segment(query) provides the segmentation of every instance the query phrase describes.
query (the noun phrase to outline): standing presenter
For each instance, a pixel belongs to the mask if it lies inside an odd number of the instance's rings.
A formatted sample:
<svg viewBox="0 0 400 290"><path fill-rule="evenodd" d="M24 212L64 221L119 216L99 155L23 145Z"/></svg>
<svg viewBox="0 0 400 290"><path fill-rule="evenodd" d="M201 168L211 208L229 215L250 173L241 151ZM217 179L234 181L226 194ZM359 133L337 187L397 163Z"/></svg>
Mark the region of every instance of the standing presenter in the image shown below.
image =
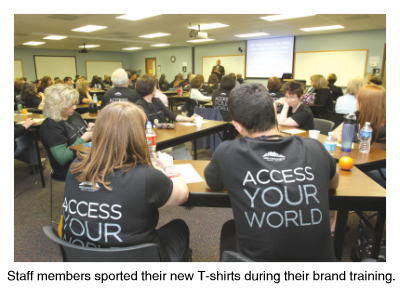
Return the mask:
<svg viewBox="0 0 400 290"><path fill-rule="evenodd" d="M223 66L220 65L221 61L218 59L216 62L216 66L213 66L211 74L216 74L218 78L218 82L220 82L222 77L223 76L225 75L225 71Z"/></svg>

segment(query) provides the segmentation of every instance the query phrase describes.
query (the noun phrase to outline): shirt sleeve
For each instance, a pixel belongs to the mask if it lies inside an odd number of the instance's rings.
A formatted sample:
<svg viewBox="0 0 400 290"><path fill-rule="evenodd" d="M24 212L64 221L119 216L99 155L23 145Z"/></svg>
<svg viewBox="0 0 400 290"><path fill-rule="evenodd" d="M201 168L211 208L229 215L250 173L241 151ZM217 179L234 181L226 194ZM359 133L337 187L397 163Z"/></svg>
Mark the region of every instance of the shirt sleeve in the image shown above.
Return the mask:
<svg viewBox="0 0 400 290"><path fill-rule="evenodd" d="M301 127L307 123L307 121L313 116L310 116L309 112L308 112L305 110L301 110L299 111L298 111L290 117Z"/></svg>
<svg viewBox="0 0 400 290"><path fill-rule="evenodd" d="M214 153L210 162L205 169L204 172L205 179L207 184L212 190L216 191L220 191L224 189L224 186L222 180L222 169L221 171L219 164L218 157L223 151L220 149L222 148L221 144Z"/></svg>
<svg viewBox="0 0 400 290"><path fill-rule="evenodd" d="M176 118L178 114L171 112L164 104L161 100L157 98L153 98L153 103L156 99L156 101L160 109L163 110L165 116L172 120L176 121Z"/></svg>
<svg viewBox="0 0 400 290"><path fill-rule="evenodd" d="M74 153L67 145L67 143L66 143L51 147L50 150L53 156L59 164L64 165L65 165L71 160L74 158ZM84 140L79 137L77 139L70 147L85 143L86 143Z"/></svg>
<svg viewBox="0 0 400 290"><path fill-rule="evenodd" d="M172 193L173 189L173 181L169 178L161 171L148 166L146 172L146 178L145 185L146 191L145 195L146 197L146 201L148 205L152 205L158 208L162 207L169 199Z"/></svg>

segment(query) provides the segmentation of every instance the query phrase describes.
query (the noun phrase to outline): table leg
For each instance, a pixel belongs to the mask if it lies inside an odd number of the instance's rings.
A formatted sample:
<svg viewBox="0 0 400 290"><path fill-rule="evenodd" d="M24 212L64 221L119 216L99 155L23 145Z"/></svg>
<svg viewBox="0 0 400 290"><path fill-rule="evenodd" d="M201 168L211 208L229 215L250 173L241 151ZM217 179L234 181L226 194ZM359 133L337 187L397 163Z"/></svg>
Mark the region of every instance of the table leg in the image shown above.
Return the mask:
<svg viewBox="0 0 400 290"><path fill-rule="evenodd" d="M197 139L196 139L192 142L194 142L194 160L197 160Z"/></svg>
<svg viewBox="0 0 400 290"><path fill-rule="evenodd" d="M35 130L31 133L33 133L35 148L38 160L38 165L40 173L42 184L43 189L45 186L45 182L42 165L41 160L40 152L38 143L38 139L36 130Z"/></svg>
<svg viewBox="0 0 400 290"><path fill-rule="evenodd" d="M378 260L379 253L382 237L383 232L385 224L386 212L386 210L382 210L378 212L378 214L374 232L372 246L372 258Z"/></svg>
<svg viewBox="0 0 400 290"><path fill-rule="evenodd" d="M337 217L335 233L334 240L334 245L335 255L338 260L341 260L345 237L345 232L348 219L348 211L346 210L341 210L337 211Z"/></svg>

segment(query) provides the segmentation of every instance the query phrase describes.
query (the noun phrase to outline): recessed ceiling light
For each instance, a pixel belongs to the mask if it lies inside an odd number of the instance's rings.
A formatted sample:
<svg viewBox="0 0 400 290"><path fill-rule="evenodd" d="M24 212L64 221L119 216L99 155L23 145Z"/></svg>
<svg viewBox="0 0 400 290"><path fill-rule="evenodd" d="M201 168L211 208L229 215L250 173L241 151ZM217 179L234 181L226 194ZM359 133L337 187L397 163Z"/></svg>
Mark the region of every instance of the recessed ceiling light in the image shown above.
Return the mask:
<svg viewBox="0 0 400 290"><path fill-rule="evenodd" d="M159 15L162 15L160 14L150 14L142 13L138 13L136 14L129 14L116 17L116 18L121 19L130 20L134 21L151 17Z"/></svg>
<svg viewBox="0 0 400 290"><path fill-rule="evenodd" d="M304 17L314 16L317 14L283 14L279 15L275 15L271 16L261 17L259 18L269 21L273 21L289 19L299 18Z"/></svg>
<svg viewBox="0 0 400 290"><path fill-rule="evenodd" d="M67 38L67 36L59 36L55 35L51 35L43 38L44 39L59 40Z"/></svg>
<svg viewBox="0 0 400 290"><path fill-rule="evenodd" d="M194 40L190 40L186 42L204 42L209 41L213 41L216 39L198 39Z"/></svg>
<svg viewBox="0 0 400 290"><path fill-rule="evenodd" d="M45 42L41 42L31 41L29 42L23 43L23 45L29 45L36 46L40 45L45 44Z"/></svg>
<svg viewBox="0 0 400 290"><path fill-rule="evenodd" d="M88 25L86 26L85 26L78 28L72 30L72 31L85 32L91 32L107 28L107 26Z"/></svg>
<svg viewBox="0 0 400 290"><path fill-rule="evenodd" d="M126 48L122 48L122 50L133 50L142 49L142 47L130 47Z"/></svg>
<svg viewBox="0 0 400 290"><path fill-rule="evenodd" d="M138 37L149 38L161 37L163 36L172 35L169 33L163 33L159 32L157 33L149 34L140 36Z"/></svg>
<svg viewBox="0 0 400 290"><path fill-rule="evenodd" d="M100 45L97 45L92 44L88 45L84 45L78 47L80 48L93 48L100 47Z"/></svg>
<svg viewBox="0 0 400 290"><path fill-rule="evenodd" d="M170 46L170 44L166 44L160 43L162 44L155 44L150 46L156 47L169 46Z"/></svg>
<svg viewBox="0 0 400 290"><path fill-rule="evenodd" d="M257 33L250 33L246 34L234 35L236 37L253 37L262 36L269 35L269 33L259 32Z"/></svg>
<svg viewBox="0 0 400 290"><path fill-rule="evenodd" d="M209 24L200 24L200 30L205 30L224 27L230 26L225 24L219 23L211 23ZM187 27L190 29L198 29L198 25L193 25L195 26Z"/></svg>
<svg viewBox="0 0 400 290"><path fill-rule="evenodd" d="M343 26L339 25L333 25L331 26L314 27L308 28L301 28L300 30L308 32L311 31L328 30L336 29L340 29L344 28Z"/></svg>

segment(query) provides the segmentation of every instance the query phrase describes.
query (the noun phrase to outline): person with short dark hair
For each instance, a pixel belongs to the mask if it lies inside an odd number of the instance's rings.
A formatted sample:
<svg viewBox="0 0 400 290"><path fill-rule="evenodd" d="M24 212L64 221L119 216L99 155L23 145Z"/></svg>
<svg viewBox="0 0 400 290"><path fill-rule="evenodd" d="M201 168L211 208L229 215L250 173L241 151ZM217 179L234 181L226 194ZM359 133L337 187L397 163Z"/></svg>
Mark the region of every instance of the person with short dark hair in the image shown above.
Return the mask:
<svg viewBox="0 0 400 290"><path fill-rule="evenodd" d="M137 72L133 71L131 77L130 76L132 86L133 86L134 89L137 81L138 76L137 73Z"/></svg>
<svg viewBox="0 0 400 290"><path fill-rule="evenodd" d="M374 84L379 86L382 85L382 79L379 75L375 75L370 79L370 83Z"/></svg>
<svg viewBox="0 0 400 290"><path fill-rule="evenodd" d="M72 78L67 76L67 77L64 78L63 81L65 85L69 85L69 86L73 85Z"/></svg>
<svg viewBox="0 0 400 290"><path fill-rule="evenodd" d="M240 85L240 84L236 79L236 75L237 74L233 73L228 74L235 80L235 87L241 86Z"/></svg>
<svg viewBox="0 0 400 290"><path fill-rule="evenodd" d="M202 75L197 75L191 80L190 84L191 88L190 93L190 99L196 100L196 102L200 101L205 102L210 102L211 98L212 97L207 97L202 94L199 90L201 89L203 85L204 79Z"/></svg>
<svg viewBox="0 0 400 290"><path fill-rule="evenodd" d="M219 110L224 121L228 122L232 121L232 117L230 115L228 111L228 106L227 104L229 96L232 90L235 86L235 81L230 75L226 75L221 78L220 88L216 89L212 95L212 98L213 108Z"/></svg>
<svg viewBox="0 0 400 290"><path fill-rule="evenodd" d="M302 129L309 130L314 129L314 118L313 114L311 110L307 105L302 102L303 98L303 91L304 89L302 84L295 81L291 81L284 84L284 92L286 96L279 99L274 102L275 112L277 115L278 124L281 126L287 126L298 127ZM277 105L280 104L283 106L281 113L278 116L277 111Z"/></svg>
<svg viewBox="0 0 400 290"><path fill-rule="evenodd" d="M272 97L273 101L276 101L285 96L283 92L281 91L282 85L280 79L276 77L271 77L268 81L267 87L270 95Z"/></svg>
<svg viewBox="0 0 400 290"><path fill-rule="evenodd" d="M244 79L242 78L242 74L241 73L237 73L236 78L236 79L239 83L240 84L244 83Z"/></svg>
<svg viewBox="0 0 400 290"><path fill-rule="evenodd" d="M211 74L209 77L208 82L208 86L215 91L219 86L219 82L218 78L215 74Z"/></svg>
<svg viewBox="0 0 400 290"><path fill-rule="evenodd" d="M244 138L224 142L219 145L204 172L207 187L214 191L227 190L232 207L234 219L227 222L222 226L220 244L220 256L227 250L237 252L255 261L281 262L298 261L335 261L330 227L329 204L329 189L337 189L339 178L335 160L318 140L296 136L282 137L278 131L272 99L263 85L254 83L249 83L233 89L228 100L228 108L235 127Z"/></svg>
<svg viewBox="0 0 400 290"><path fill-rule="evenodd" d="M336 101L339 97L343 96L343 92L342 89L334 85L337 80L337 78L336 74L332 73L328 75L327 79L328 83L328 87L331 93L333 101Z"/></svg>
<svg viewBox="0 0 400 290"><path fill-rule="evenodd" d="M102 82L105 88L110 88L112 87L112 83L109 76L107 75L105 75L104 78L103 82Z"/></svg>

